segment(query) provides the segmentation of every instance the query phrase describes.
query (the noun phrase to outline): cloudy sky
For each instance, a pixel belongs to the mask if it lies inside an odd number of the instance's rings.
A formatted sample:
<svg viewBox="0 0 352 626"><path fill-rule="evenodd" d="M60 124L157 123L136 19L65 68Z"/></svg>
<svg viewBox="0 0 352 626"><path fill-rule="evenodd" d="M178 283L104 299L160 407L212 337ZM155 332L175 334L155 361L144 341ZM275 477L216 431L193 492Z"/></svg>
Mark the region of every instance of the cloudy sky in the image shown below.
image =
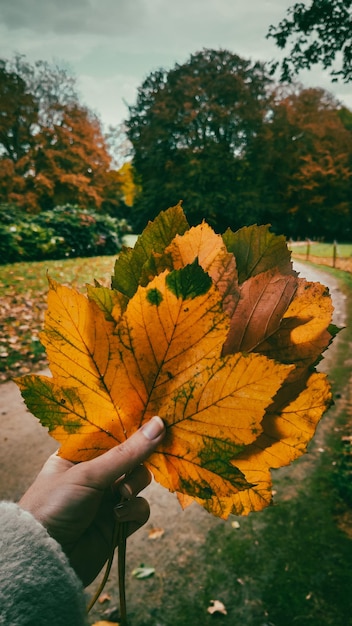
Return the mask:
<svg viewBox="0 0 352 626"><path fill-rule="evenodd" d="M99 115L104 125L120 123L127 115L127 104L135 104L137 88L151 71L161 67L168 69L187 60L191 54L205 48L225 48L245 58L263 61L271 60L279 54L272 40L265 40L269 25L278 23L295 0L0 0L0 58L10 58L14 52L25 54L30 61L39 59L57 63L70 69L76 77L82 101ZM328 73L316 70L299 77L305 85L323 87L332 93L352 109L351 86L331 83Z"/></svg>

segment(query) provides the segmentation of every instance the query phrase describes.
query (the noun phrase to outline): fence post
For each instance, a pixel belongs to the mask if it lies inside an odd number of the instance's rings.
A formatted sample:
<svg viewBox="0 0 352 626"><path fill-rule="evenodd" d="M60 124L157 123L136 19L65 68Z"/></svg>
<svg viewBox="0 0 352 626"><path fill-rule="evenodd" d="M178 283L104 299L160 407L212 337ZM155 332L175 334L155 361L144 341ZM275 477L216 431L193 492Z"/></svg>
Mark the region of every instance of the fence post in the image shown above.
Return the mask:
<svg viewBox="0 0 352 626"><path fill-rule="evenodd" d="M337 250L337 244L336 240L334 240L333 245L333 268L337 267L336 266Z"/></svg>
<svg viewBox="0 0 352 626"><path fill-rule="evenodd" d="M310 239L308 238L305 240L307 241L306 256L306 261L310 260L309 259L310 251Z"/></svg>

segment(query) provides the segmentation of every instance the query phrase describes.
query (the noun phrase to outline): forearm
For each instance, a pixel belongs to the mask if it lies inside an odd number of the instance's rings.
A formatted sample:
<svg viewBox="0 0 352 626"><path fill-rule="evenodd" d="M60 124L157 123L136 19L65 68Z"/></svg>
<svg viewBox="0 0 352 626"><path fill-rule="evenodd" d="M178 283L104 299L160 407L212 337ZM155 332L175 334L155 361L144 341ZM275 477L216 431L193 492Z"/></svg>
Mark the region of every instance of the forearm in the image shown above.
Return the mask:
<svg viewBox="0 0 352 626"><path fill-rule="evenodd" d="M41 626L52 624L56 626L82 626L87 623L83 587L58 543L50 537L42 525L29 513L13 503L0 502L0 624L15 626L32 623Z"/></svg>

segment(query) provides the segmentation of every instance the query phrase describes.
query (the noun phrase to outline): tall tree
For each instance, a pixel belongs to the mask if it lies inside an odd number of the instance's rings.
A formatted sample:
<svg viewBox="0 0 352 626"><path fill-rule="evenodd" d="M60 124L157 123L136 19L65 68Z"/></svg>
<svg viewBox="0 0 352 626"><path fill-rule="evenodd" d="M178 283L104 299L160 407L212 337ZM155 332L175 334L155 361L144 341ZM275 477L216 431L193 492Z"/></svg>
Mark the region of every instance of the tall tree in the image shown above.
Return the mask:
<svg viewBox="0 0 352 626"><path fill-rule="evenodd" d="M17 203L28 211L35 212L61 204L71 203L111 212L118 214L120 203L123 207L121 186L111 172L111 159L98 118L78 102L74 78L64 70L41 61L32 65L19 55L13 59L0 61L0 201Z"/></svg>
<svg viewBox="0 0 352 626"><path fill-rule="evenodd" d="M36 137L36 142L31 169L33 173L33 186L38 190L38 200L40 205L47 206L66 203L77 204L82 207L91 206L99 209L103 201L106 176L110 166L110 157L107 150L98 119L84 107L74 104L63 109L61 122L50 127L43 127Z"/></svg>
<svg viewBox="0 0 352 626"><path fill-rule="evenodd" d="M55 123L58 124L62 118L63 112L67 106L71 106L79 102L76 80L75 76L67 69L56 64L41 60L30 63L24 55L16 54L14 57L5 61L7 69L16 75L24 81L28 93L30 93L37 103L38 109L38 118L41 126L51 126Z"/></svg>
<svg viewBox="0 0 352 626"><path fill-rule="evenodd" d="M324 69L331 68L331 74L334 80L340 77L346 82L352 81L352 0L312 0L308 6L302 2L296 3L288 9L287 16L277 26L271 25L267 37L274 39L277 46L281 49L285 49L288 44L292 47L281 62L281 80L288 81L302 69L309 69L316 64L322 63ZM274 68L280 64L276 63Z"/></svg>
<svg viewBox="0 0 352 626"><path fill-rule="evenodd" d="M253 63L225 50L204 50L191 56L187 62L168 71L161 69L150 74L138 91L137 104L129 108L129 118L126 124L128 137L134 148L133 166L137 176L136 181L141 190L135 201L133 215L136 228L140 229L161 210L176 203L182 199L187 216L191 223L205 218L217 228L222 229L229 225L235 227L241 224L244 218L240 213L238 198L246 165L246 156L252 143L262 126L267 106L270 79L261 64ZM251 219L247 212L246 219Z"/></svg>
<svg viewBox="0 0 352 626"><path fill-rule="evenodd" d="M276 230L281 229L289 236L298 237L324 237L331 240L335 237L352 238L352 229L350 202L352 177L351 163L352 149L352 132L341 118L351 120L346 112L342 113L338 104L331 95L321 89L299 89L293 88L289 93L280 95L273 108L266 127L265 146L265 160L262 153L259 158L262 162L260 182L262 186L261 197L266 199L262 217L276 225Z"/></svg>
<svg viewBox="0 0 352 626"><path fill-rule="evenodd" d="M9 159L16 164L28 151L33 144L33 134L38 125L38 116L39 108L37 100L28 90L26 83L17 73L7 70L5 63L0 61L0 155Z"/></svg>

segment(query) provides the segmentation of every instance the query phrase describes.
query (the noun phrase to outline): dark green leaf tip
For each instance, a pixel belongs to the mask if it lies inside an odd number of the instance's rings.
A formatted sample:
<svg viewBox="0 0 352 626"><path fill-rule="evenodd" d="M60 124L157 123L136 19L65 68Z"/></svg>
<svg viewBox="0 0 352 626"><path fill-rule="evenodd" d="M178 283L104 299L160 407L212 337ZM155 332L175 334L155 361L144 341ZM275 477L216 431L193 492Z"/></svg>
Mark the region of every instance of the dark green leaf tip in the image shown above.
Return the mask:
<svg viewBox="0 0 352 626"><path fill-rule="evenodd" d="M210 277L200 266L197 259L191 264L181 269L170 272L166 278L166 285L168 289L176 295L176 297L186 299L192 299L198 296L206 294L209 290L212 284L212 281Z"/></svg>
<svg viewBox="0 0 352 626"><path fill-rule="evenodd" d="M157 306L159 306L163 299L163 296L161 292L156 288L152 288L147 291L147 299L150 304Z"/></svg>

